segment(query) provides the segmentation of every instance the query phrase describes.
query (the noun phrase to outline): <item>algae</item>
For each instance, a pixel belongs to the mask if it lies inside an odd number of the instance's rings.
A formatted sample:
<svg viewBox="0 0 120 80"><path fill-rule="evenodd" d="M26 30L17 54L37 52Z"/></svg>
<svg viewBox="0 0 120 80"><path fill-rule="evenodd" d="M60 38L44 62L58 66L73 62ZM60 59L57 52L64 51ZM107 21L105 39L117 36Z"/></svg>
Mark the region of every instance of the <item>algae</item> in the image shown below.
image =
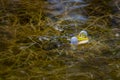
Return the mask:
<svg viewBox="0 0 120 80"><path fill-rule="evenodd" d="M111 1L109 0L103 0L105 1L97 0L93 0L91 1L89 6L85 8L87 11L89 18L86 23L85 23L79 27L80 26L68 27L70 26L64 27L61 22L61 26L63 29L63 31L56 30L54 27L54 21L48 17L44 10L44 4L47 0L37 0L33 1L27 0L20 0L16 1L8 0L1 0L0 3L0 39L0 80L67 80L119 80L120 76L120 52L119 47L120 49L120 36L116 37L115 34L120 32L119 26L117 26L117 30L112 30L114 29L110 23L112 23L110 19L110 15L112 15L112 9L110 5L107 4ZM91 38L90 43L83 45L79 45L76 51L71 50L70 45L68 40L71 36L71 34L76 35L79 31L84 29L88 31L90 38ZM44 38L49 38L49 40L48 40ZM41 41L39 38L42 37ZM65 23L68 24L70 23Z"/></svg>

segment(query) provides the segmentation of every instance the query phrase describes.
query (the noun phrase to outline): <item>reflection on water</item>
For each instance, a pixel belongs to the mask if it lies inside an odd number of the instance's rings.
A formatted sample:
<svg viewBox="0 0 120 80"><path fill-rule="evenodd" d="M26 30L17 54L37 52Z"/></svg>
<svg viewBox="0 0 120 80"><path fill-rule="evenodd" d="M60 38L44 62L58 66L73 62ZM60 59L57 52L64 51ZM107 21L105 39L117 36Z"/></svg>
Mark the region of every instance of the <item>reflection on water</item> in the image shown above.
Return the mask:
<svg viewBox="0 0 120 80"><path fill-rule="evenodd" d="M82 24L79 22L83 22L87 20L87 17L85 16L86 14L84 8L84 7L88 5L84 0L47 0L48 2L47 3L46 12L47 12L50 17L51 15L51 18L57 19L57 20L62 22L67 21L74 21L70 24L73 25L73 22L78 21L77 25L78 24Z"/></svg>

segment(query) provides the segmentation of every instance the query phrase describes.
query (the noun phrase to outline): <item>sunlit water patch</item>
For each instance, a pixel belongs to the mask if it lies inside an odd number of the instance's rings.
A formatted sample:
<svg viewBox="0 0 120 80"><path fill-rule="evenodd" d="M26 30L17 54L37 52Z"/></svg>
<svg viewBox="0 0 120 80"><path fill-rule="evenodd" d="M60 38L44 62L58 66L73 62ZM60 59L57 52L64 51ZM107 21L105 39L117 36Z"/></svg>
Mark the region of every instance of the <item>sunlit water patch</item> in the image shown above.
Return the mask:
<svg viewBox="0 0 120 80"><path fill-rule="evenodd" d="M75 24L78 25L80 25L87 20L86 11L85 13L84 7L88 5L84 0L47 0L47 3L46 12L48 15L50 17L56 21L54 22L60 22L56 24L60 24L60 26L67 26L65 25L71 26L75 26ZM69 22L71 23L68 23ZM64 24L65 23L67 24Z"/></svg>

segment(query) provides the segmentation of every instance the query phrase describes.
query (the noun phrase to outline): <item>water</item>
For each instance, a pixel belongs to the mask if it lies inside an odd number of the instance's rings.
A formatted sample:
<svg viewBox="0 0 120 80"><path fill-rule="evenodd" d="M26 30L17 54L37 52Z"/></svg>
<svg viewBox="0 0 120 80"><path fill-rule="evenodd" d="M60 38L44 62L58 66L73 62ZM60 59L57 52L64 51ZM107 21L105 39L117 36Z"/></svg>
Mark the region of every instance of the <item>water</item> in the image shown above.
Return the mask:
<svg viewBox="0 0 120 80"><path fill-rule="evenodd" d="M86 11L85 13L84 7L88 5L84 0L48 0L46 8L46 12L49 16L50 17L56 20L56 22L58 21L60 25L61 23L63 26L66 26L66 25L69 26L67 25L71 26L75 26L75 24L78 25L80 25L87 20ZM71 22L69 23L64 24L64 25L62 23L66 23L64 22ZM78 23L75 23L76 22Z"/></svg>
<svg viewBox="0 0 120 80"><path fill-rule="evenodd" d="M80 26L86 22L88 18L87 14L84 8L85 7L89 5L89 3L88 3L83 0L47 0L44 7L44 10L47 15L47 18L48 16L51 20L52 21L46 24L51 26L56 30L61 32L65 31L69 31L71 32L66 32L69 34L64 33L66 34L60 35L62 36L66 36L67 39L70 39L71 35L70 37L70 34L76 35L79 32L76 27Z"/></svg>
<svg viewBox="0 0 120 80"><path fill-rule="evenodd" d="M73 58L67 58L68 60L69 61L65 62L67 68L65 68L65 72L62 70L60 70L60 75L63 71L63 73L67 73L60 77L65 77L62 79L71 80L80 80L78 79L85 80L91 80L95 79L100 80L111 80L118 79L120 77L119 72L115 71L115 73L113 72L117 66L120 67L119 63L115 62L113 57L108 57L99 55L89 54L89 57L86 53L84 57L81 55L82 51L83 50L76 52L73 51L73 53L78 53L76 54L75 54ZM58 29L59 27L59 30L61 25L63 28L67 26L74 27L75 30L75 26L79 26L85 23L88 19L87 13L86 12L84 8L85 7L89 5L90 4L84 1L86 0L47 0L47 6L45 7L47 15L53 20L55 24L54 27ZM89 46L88 49L97 47L98 46L93 47L94 46ZM96 49L96 53L98 53L99 49L101 49L102 49L103 45L101 48L100 47L99 45L98 52ZM117 76L117 78L115 74L119 75ZM69 55L69 51L70 51L69 49L68 53ZM80 47L83 48L84 50L84 47ZM120 70L120 68L117 69ZM84 54L84 51L83 52Z"/></svg>
<svg viewBox="0 0 120 80"><path fill-rule="evenodd" d="M45 13L47 13L47 18L48 16L51 20L52 21L46 24L51 26L46 28L42 31L45 31L47 28L46 35L41 36L39 32L43 30L41 30L37 32L37 27L35 31L31 30L29 31L30 26L20 26L20 30L17 31L17 33L15 29L15 34L19 37L12 41L14 41L13 46L4 53L0 54L3 58L3 60L1 57L0 61L3 65L0 66L0 79L1 80L4 80L5 77L10 80L62 80L119 80L120 78L120 45L120 38L119 34L120 30L118 28L114 31L115 35L110 34L104 35L104 28L103 28L101 35L108 37L106 36L110 36L111 41L107 39L106 42L99 41L99 39L105 39L103 38L99 38L100 36L98 37L98 41L94 40L91 43L84 45L77 46L77 48L73 50L72 51L69 43L68 43L71 37L75 35L76 26L78 26L84 24L88 19L88 17L84 7L89 5L90 4L84 1L86 0L46 0L45 6L44 4ZM53 28L60 34L58 35L54 34L54 33L50 36L49 37L49 33L52 33ZM9 42L6 37L8 36L4 35L2 35L0 36L5 37L5 41ZM6 33L4 32L6 28L8 32L8 26L4 29L1 29L3 32L0 33ZM116 40L112 39L111 40L111 36L115 36ZM12 0L17 2L20 0ZM98 36L99 34L99 29L97 33ZM66 31L71 31L70 34ZM23 36L22 39L18 38L22 36ZM21 30L22 27L24 31ZM24 41L18 41L20 40L18 39L22 40ZM1 77L3 75L3 79ZM49 32L47 35L48 30ZM17 26L12 26L15 27ZM97 28L100 29L102 28ZM37 40L36 38L37 35ZM93 35L92 38L94 37Z"/></svg>

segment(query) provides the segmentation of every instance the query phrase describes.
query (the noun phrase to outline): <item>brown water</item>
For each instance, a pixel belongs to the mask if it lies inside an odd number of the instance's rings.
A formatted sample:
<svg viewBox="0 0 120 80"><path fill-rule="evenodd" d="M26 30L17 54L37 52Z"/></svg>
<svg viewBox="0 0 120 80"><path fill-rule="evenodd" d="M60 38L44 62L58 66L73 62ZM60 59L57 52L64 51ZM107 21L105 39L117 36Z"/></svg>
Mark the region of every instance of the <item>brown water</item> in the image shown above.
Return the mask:
<svg viewBox="0 0 120 80"><path fill-rule="evenodd" d="M112 53L109 54L109 50L108 52L105 52L106 53L105 55L103 54L101 55L96 49L96 54L92 54L91 52L88 54L83 55L80 53L85 53L88 51L83 51L78 50L78 52L75 52L73 51L72 57L67 57L63 58L66 59L61 61L66 61L65 64L65 68L63 68L63 67L59 69L59 68L55 70L56 71L50 74L60 75L60 80L95 80L119 80L120 78L120 71L120 56L118 56L120 53L120 51L117 56L113 55L109 55ZM47 0L46 4L48 5L46 7L45 5L46 12L48 16L52 19L55 24L54 25L55 29L61 30L61 31L65 29L63 28L70 26L70 27L74 27L73 30L74 30L76 26L79 26L83 24L87 21L88 17L86 12L84 8L84 7L89 5L89 3L88 3L83 0ZM117 41L113 43L115 46L118 41ZM98 44L99 47L98 50L101 49L103 46L100 47ZM95 47L93 46L89 46L93 48ZM88 46L87 50L89 48ZM77 30L76 32L78 32ZM104 49L103 52L104 53ZM68 53L69 55L69 52ZM55 74L56 73L58 74Z"/></svg>
<svg viewBox="0 0 120 80"><path fill-rule="evenodd" d="M25 36L21 38L23 39L18 40L18 44L17 45L17 41L12 47L12 50L10 50L4 54L5 53L0 54L3 58L4 59L0 59L0 63L5 64L0 66L0 75L0 80L8 79L9 80L119 80L120 78L120 36L113 37L113 40L111 37L108 32L107 35L104 35L104 32L108 30L102 31L105 29L99 30L100 28L92 27L96 29L90 32L94 32L98 30L98 32L94 39L94 36L92 36L92 42L88 44L84 45L80 45L77 50L71 50L70 46L69 41L65 40L70 38L70 34L76 34L80 30L82 30L77 28L82 26L87 20L88 20L89 16L87 16L86 9L85 11L84 7L90 5L84 0L46 0L45 3L44 7L46 15L52 20L45 24L50 26L57 30L56 33L53 33L52 36L45 36L50 34L49 33L44 36L39 36L41 37L39 41L38 40L37 28L36 27L36 32L29 30L30 26L20 26L20 31L24 30L23 31L24 34L22 35L18 32L18 37L21 36ZM109 38L111 40L99 40L104 38L99 38L99 37L104 37L104 36ZM120 32L118 29L114 31L116 33ZM102 35L102 36L97 37L99 39L96 39L97 35ZM16 1L20 1L18 0L13 0ZM56 36L57 31L58 35ZM23 29L27 27L27 29ZM54 29L50 29L51 31ZM31 33L32 31L34 35ZM34 40L34 36L35 34L35 38ZM25 41L24 43L24 39L26 39ZM49 31L49 28L45 28L48 29ZM8 36L3 36L6 37ZM37 40L36 38L37 35Z"/></svg>
<svg viewBox="0 0 120 80"><path fill-rule="evenodd" d="M49 16L50 17L55 20L55 23L56 21L57 25L64 26L77 26L82 24L87 20L87 16L85 15L87 15L85 9L84 11L84 7L88 5L84 0L49 0L45 3L47 4L45 11L46 9L46 12ZM69 25L68 23L69 21Z"/></svg>

